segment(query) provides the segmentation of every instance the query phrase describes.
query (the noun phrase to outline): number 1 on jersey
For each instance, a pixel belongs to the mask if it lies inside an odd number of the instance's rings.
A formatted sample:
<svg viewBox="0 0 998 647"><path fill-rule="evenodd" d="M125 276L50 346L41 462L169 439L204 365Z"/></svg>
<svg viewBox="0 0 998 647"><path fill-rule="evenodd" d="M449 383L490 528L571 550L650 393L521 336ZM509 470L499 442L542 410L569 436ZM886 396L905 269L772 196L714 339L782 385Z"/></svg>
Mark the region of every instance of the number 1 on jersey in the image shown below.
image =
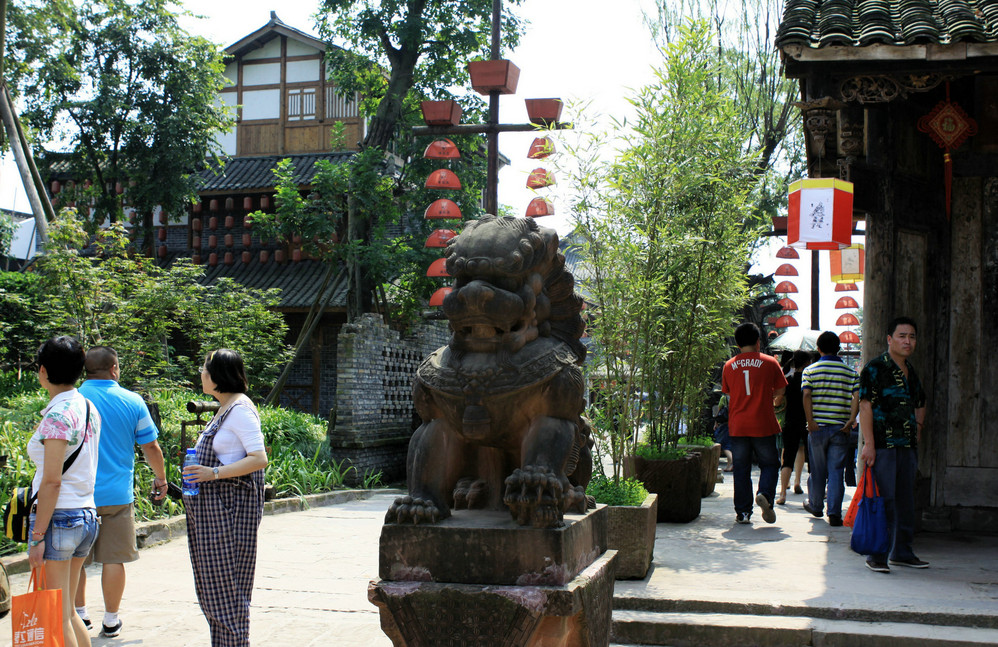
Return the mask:
<svg viewBox="0 0 998 647"><path fill-rule="evenodd" d="M751 389L750 385L749 374L747 370L744 370L743 373L745 385L746 396L751 396Z"/></svg>

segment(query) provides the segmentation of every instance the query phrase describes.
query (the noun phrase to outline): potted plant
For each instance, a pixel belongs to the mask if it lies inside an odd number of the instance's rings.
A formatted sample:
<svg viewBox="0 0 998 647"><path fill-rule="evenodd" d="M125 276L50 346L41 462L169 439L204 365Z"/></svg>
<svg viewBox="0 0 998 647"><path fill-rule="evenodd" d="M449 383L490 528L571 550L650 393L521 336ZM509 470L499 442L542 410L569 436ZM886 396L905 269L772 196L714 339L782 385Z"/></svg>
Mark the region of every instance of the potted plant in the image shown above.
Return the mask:
<svg viewBox="0 0 998 647"><path fill-rule="evenodd" d="M420 105L425 123L430 126L454 126L459 123L462 113L462 108L455 100L433 100L431 101L423 101Z"/></svg>
<svg viewBox="0 0 998 647"><path fill-rule="evenodd" d="M654 547L657 518L658 495L648 492L641 483L633 479L614 479L598 473L590 482L586 492L598 503L607 504L608 520L608 549L617 550L616 567L616 579L643 579L650 568Z"/></svg>
<svg viewBox="0 0 998 647"><path fill-rule="evenodd" d="M659 495L657 522L688 523L700 516L701 508L702 475L700 455L696 453L690 453L676 447L659 450L647 445L643 445L637 448L635 455L626 456L624 474L640 481L649 491Z"/></svg>
<svg viewBox="0 0 998 647"><path fill-rule="evenodd" d="M687 438L676 446L686 451L699 454L701 458L701 497L705 497L714 492L717 480L717 473L721 451L721 445L708 437L699 436Z"/></svg>
<svg viewBox="0 0 998 647"><path fill-rule="evenodd" d="M469 62L468 67L473 89L481 94L488 95L492 92L497 92L501 94L511 94L515 93L520 72L519 68L509 60L480 60Z"/></svg>
<svg viewBox="0 0 998 647"><path fill-rule="evenodd" d="M538 98L536 99L525 99L525 103L529 121L534 124L545 126L550 126L558 122L562 111L563 103L560 98Z"/></svg>

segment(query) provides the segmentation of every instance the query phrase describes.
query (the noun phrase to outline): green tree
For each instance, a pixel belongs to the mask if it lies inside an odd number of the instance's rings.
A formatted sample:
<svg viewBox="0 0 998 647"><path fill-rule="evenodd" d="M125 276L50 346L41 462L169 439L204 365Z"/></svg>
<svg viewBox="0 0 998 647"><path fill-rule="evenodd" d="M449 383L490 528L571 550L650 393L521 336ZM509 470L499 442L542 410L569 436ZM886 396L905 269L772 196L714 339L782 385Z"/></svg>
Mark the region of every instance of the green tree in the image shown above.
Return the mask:
<svg viewBox="0 0 998 647"><path fill-rule="evenodd" d="M743 271L756 236L749 197L754 186L754 151L744 151L746 134L736 116L736 105L714 82L718 69L707 24L702 22L681 27L677 38L664 48L662 64L653 83L639 90L631 100L637 113L630 130L615 130L609 138L621 140L620 152L611 162L600 162L599 149L608 139L602 134L583 134L581 141L568 147L579 162L571 182L581 188L573 206L587 269L577 278L595 304L588 329L596 347L589 359L598 392L605 440L617 469L624 454L633 453L642 420L648 423L649 442L659 450L676 442L683 426L690 427L704 401L712 368L727 355L727 337L746 296Z"/></svg>
<svg viewBox="0 0 998 647"><path fill-rule="evenodd" d="M224 84L222 55L217 46L180 28L167 0L146 0L138 3L127 0L22 0L9 6L7 71L23 107L22 120L34 130L37 138L65 152L77 188L66 198L94 206L90 231L106 219L117 223L124 215L123 205L132 205L142 222L143 248L151 251L153 210L158 206L176 217L196 194L196 172L217 149L216 135L230 127L232 120L216 102L217 92Z"/></svg>
<svg viewBox="0 0 998 647"><path fill-rule="evenodd" d="M182 258L169 267L159 267L151 258L131 253L129 239L121 222L99 230L93 243L88 247L89 236L72 210L64 210L53 224L45 252L37 261L38 291L34 296L35 312L45 336L56 334L74 334L87 346L98 344L114 346L119 353L123 380L128 385L152 386L190 382L205 353L219 347L235 348L243 355L250 380L257 389L267 390L288 355L283 341L287 330L281 315L269 309L278 303L278 291L255 291L230 281L207 287L198 284L204 271Z"/></svg>

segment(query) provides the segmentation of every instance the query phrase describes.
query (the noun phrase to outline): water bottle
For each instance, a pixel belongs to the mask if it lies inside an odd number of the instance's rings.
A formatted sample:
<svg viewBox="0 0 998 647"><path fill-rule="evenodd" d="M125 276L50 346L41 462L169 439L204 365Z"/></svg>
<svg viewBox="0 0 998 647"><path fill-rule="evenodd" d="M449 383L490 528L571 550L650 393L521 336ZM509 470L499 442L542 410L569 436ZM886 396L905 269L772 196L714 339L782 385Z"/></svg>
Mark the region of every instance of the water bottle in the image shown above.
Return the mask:
<svg viewBox="0 0 998 647"><path fill-rule="evenodd" d="M199 483L195 482L191 482L184 478L183 483L183 495L188 496L194 496L199 494ZM183 465L185 467L198 464L194 448L188 448L186 454Z"/></svg>

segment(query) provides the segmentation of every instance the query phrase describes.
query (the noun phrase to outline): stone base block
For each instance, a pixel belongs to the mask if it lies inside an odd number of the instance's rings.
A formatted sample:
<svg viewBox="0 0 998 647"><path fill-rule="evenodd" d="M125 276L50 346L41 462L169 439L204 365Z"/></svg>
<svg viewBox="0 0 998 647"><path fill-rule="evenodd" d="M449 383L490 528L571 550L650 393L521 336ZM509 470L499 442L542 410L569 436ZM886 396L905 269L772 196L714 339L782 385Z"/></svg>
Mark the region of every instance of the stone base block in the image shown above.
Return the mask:
<svg viewBox="0 0 998 647"><path fill-rule="evenodd" d="M382 580L369 584L368 599L379 608L382 628L396 647L605 647L609 645L616 552L609 549L564 586L516 586Z"/></svg>
<svg viewBox="0 0 998 647"><path fill-rule="evenodd" d="M458 510L440 523L428 525L384 524L380 540L379 577L387 581L456 582L467 584L562 586L567 584L607 549L608 514L605 505L584 514L565 514L563 527L552 529L521 528L505 511Z"/></svg>

